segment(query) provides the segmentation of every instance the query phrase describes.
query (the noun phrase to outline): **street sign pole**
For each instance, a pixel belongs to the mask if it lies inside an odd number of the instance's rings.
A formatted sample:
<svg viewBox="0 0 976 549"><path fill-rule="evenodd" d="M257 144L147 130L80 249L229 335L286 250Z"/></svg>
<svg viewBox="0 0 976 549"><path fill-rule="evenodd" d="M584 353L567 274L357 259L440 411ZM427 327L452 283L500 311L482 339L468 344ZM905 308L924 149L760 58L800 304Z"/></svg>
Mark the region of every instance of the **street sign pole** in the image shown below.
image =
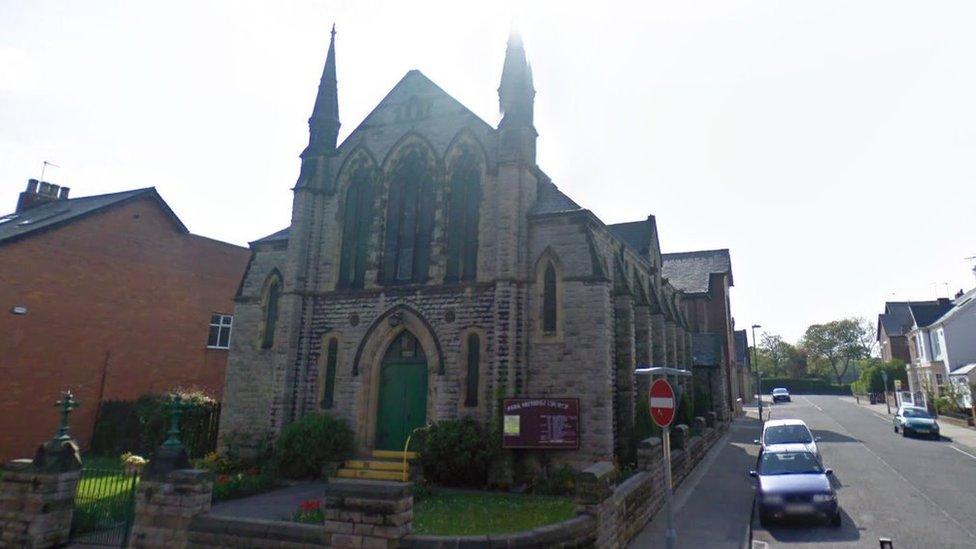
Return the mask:
<svg viewBox="0 0 976 549"><path fill-rule="evenodd" d="M667 529L665 535L665 544L667 549L675 549L677 537L674 525L673 507L671 454L670 449L670 426L673 421L677 405L679 401L673 389L666 379L658 379L651 384L649 391L649 411L652 419L662 430L662 448L664 465L665 487L665 502L667 518Z"/></svg>
<svg viewBox="0 0 976 549"><path fill-rule="evenodd" d="M662 444L664 460L664 469L666 491L665 498L667 521L667 527L665 535L666 549L674 549L676 546L676 541L677 537L674 525L674 520L672 500L672 474L670 448L670 426L665 426L662 432Z"/></svg>
<svg viewBox="0 0 976 549"><path fill-rule="evenodd" d="M881 373L883 379L884 389L885 401L886 399L887 412L890 416L891 412L890 407L890 403L887 396L888 390L888 384L887 386L888 378L887 373L883 369Z"/></svg>

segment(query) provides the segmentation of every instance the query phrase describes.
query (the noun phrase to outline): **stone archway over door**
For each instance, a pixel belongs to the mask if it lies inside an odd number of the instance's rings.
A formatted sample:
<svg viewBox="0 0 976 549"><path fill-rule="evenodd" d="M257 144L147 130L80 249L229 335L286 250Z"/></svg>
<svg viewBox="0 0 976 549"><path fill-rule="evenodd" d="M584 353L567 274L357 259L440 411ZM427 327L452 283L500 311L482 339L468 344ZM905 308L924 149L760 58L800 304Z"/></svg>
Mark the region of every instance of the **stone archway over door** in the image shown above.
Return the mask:
<svg viewBox="0 0 976 549"><path fill-rule="evenodd" d="M407 438L414 429L426 425L427 415L428 375L428 365L426 355L416 337L404 329L389 346L381 362L377 407L375 448L379 450L402 450Z"/></svg>

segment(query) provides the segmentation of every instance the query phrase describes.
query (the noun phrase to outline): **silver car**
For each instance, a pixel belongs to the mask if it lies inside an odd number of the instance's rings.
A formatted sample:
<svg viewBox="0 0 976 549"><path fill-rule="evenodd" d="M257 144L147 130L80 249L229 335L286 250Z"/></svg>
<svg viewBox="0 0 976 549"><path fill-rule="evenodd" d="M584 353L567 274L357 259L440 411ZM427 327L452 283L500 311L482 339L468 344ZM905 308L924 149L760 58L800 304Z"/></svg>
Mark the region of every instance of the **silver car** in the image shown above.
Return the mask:
<svg viewBox="0 0 976 549"><path fill-rule="evenodd" d="M772 451L787 450L785 446L799 444L803 446L805 450L813 454L822 465L822 459L817 444L819 437L814 437L804 421L797 419L766 420L763 428L762 439L754 442L761 444L761 453ZM791 451L795 451L795 446L790 446Z"/></svg>

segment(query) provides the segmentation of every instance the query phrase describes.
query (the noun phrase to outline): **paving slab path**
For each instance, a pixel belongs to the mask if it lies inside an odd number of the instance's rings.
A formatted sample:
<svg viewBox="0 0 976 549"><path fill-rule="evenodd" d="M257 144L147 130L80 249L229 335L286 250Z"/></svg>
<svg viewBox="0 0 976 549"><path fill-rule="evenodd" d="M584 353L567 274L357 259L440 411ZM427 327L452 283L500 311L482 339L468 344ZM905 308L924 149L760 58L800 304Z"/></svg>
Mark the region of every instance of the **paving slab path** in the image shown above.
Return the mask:
<svg viewBox="0 0 976 549"><path fill-rule="evenodd" d="M675 491L674 498L677 548L740 548L747 545L754 495L749 470L754 469L759 447L752 442L761 434L761 426L753 407L747 410L747 416L733 421L728 432L714 446L696 468ZM632 539L629 548L663 547L667 518L663 507L638 535Z"/></svg>

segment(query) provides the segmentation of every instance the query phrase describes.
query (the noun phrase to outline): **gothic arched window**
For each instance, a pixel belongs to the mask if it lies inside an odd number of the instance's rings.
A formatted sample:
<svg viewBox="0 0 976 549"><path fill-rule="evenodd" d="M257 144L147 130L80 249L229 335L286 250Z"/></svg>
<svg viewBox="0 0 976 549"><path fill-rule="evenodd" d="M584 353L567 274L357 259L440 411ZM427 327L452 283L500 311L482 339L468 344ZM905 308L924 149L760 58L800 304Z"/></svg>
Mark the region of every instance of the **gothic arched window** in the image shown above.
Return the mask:
<svg viewBox="0 0 976 549"><path fill-rule="evenodd" d="M423 282L427 280L430 255L430 248L434 217L434 197L432 175L425 155L417 147L405 153L398 161L393 171L389 194L384 252L384 279L388 282Z"/></svg>
<svg viewBox="0 0 976 549"><path fill-rule="evenodd" d="M264 326L261 345L262 349L267 349L272 347L274 343L275 332L278 315L281 287L280 279L273 275L273 279L268 286L264 306Z"/></svg>
<svg viewBox="0 0 976 549"><path fill-rule="evenodd" d="M363 288L367 257L367 248L373 216L373 184L371 172L366 166L358 166L352 173L349 186L346 192L342 236L339 279L339 286L359 288Z"/></svg>
<svg viewBox="0 0 976 549"><path fill-rule="evenodd" d="M469 150L465 150L455 163L450 178L450 198L449 221L446 277L448 281L472 280L476 278L478 244L479 211L481 195L481 171L475 155Z"/></svg>
<svg viewBox="0 0 976 549"><path fill-rule="evenodd" d="M549 334L555 333L557 329L557 279L555 267L551 262L548 262L544 273L542 306L543 332Z"/></svg>
<svg viewBox="0 0 976 549"><path fill-rule="evenodd" d="M330 337L328 344L324 363L324 367L320 372L320 407L324 409L332 409L334 402L335 382L338 358L338 341L336 337Z"/></svg>
<svg viewBox="0 0 976 549"><path fill-rule="evenodd" d="M480 343L480 337L473 333L468 335L467 340L467 359L466 390L465 407L474 407L478 405L478 395L480 376L480 356L481 352Z"/></svg>

